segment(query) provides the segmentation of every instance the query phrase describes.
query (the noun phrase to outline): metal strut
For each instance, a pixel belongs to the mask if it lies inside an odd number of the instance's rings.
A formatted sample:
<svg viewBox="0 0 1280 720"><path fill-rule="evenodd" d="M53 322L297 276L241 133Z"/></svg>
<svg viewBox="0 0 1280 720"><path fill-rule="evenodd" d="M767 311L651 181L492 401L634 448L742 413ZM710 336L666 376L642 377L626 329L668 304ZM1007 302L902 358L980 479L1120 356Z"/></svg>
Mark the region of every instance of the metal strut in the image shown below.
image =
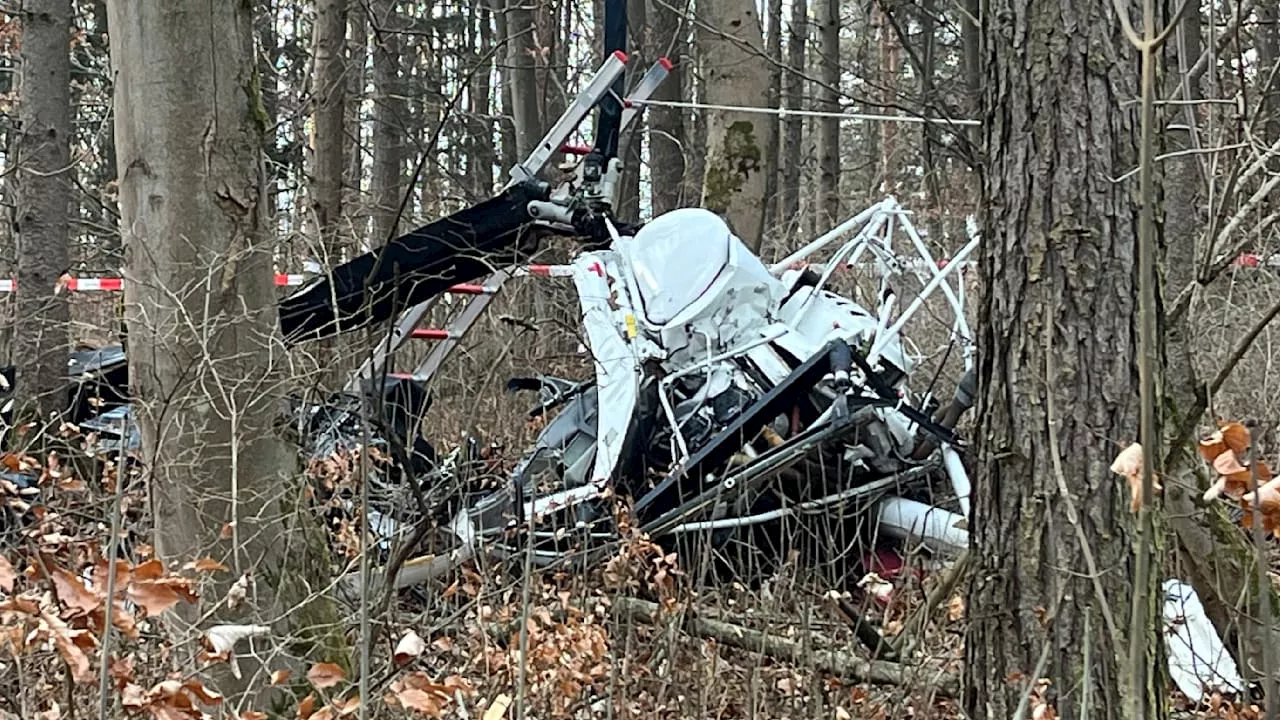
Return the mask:
<svg viewBox="0 0 1280 720"><path fill-rule="evenodd" d="M593 107L601 110L596 141L584 160L582 170L582 194L607 210L611 209L619 163L616 159L617 137L635 119L637 112L632 105L648 99L669 73L672 64L664 57L653 64L625 99L619 99L619 88L623 78L626 54L619 48L606 55L606 61L529 156L509 171L509 181L504 190L509 191L522 183L533 182L555 152L574 154L581 149L567 144L567 141ZM532 266L525 272L514 272L510 269L499 269L479 283L465 283L451 286L446 292L473 296L445 328L418 328L419 324L431 306L434 298L415 304L403 313L392 332L381 342L347 383L347 392L355 392L381 374L392 354L410 338L434 340L438 343L410 375L415 381L426 382L432 378L511 277L522 274L542 274ZM607 158L610 166L593 179L589 163L592 157ZM547 206L546 202L530 202L530 215L536 215L538 206ZM620 26L625 37L625 19L624 15ZM569 216L573 213L566 207L561 214ZM626 5L615 0L608 0L612 5Z"/></svg>

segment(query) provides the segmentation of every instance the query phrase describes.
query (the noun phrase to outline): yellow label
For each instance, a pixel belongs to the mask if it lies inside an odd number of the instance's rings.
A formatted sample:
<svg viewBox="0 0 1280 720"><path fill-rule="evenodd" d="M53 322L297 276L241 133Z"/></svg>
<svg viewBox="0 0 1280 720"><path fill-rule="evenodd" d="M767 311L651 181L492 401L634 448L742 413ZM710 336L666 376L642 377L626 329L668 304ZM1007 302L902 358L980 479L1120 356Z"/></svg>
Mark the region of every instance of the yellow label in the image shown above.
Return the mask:
<svg viewBox="0 0 1280 720"><path fill-rule="evenodd" d="M637 335L637 326L635 316L629 313L625 316L625 320L628 338L635 338Z"/></svg>

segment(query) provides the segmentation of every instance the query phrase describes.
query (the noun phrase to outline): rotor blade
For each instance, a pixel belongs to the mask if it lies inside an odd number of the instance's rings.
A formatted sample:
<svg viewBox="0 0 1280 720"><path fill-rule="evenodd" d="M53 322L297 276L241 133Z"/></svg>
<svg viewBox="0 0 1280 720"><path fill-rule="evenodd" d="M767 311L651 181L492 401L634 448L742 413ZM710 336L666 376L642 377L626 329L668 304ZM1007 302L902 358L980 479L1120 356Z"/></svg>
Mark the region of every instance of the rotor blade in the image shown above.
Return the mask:
<svg viewBox="0 0 1280 720"><path fill-rule="evenodd" d="M293 344L327 337L371 324L393 320L405 308L437 296L455 284L469 282L516 261L516 247L531 221L527 211L528 203L539 195L526 185L514 185L491 199L432 222L399 237L384 246L346 262L280 303L279 309L280 327L287 343Z"/></svg>

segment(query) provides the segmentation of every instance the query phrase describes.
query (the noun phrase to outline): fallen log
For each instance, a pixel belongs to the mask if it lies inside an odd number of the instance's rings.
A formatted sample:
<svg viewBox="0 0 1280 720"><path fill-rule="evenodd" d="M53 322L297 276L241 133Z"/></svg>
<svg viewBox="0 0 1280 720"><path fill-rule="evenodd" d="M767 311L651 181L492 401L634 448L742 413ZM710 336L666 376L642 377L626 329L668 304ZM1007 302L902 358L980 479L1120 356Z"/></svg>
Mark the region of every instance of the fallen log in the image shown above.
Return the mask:
<svg viewBox="0 0 1280 720"><path fill-rule="evenodd" d="M954 698L959 696L961 683L955 674L934 666L864 659L845 651L806 648L794 641L731 623L689 615L685 623L684 630L695 635L713 639L723 644L799 664L808 664L832 675L851 677L859 681L877 684L907 686L914 682L926 683L941 695ZM629 597L617 597L612 600L613 606L620 614L633 620L654 624L659 618L659 607L656 603Z"/></svg>

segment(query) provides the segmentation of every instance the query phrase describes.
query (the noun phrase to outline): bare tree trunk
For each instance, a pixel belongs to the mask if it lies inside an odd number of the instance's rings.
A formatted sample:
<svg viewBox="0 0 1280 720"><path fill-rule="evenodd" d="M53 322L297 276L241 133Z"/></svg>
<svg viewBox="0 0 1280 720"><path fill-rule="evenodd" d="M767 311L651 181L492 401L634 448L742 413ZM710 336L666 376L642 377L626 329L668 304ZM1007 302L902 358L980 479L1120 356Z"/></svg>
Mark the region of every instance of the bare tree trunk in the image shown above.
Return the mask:
<svg viewBox="0 0 1280 720"><path fill-rule="evenodd" d="M54 295L58 277L70 269L69 214L74 178L70 160L71 121L70 98L70 51L72 0L27 0L23 20L21 51L20 125L15 165L18 169L15 234L18 242L17 265L17 322L15 330L16 389L23 415L38 413L42 423L66 408L69 309L65 295Z"/></svg>
<svg viewBox="0 0 1280 720"><path fill-rule="evenodd" d="M533 23L533 14L527 4L534 0L505 0L505 20L508 42L507 61L511 71L504 78L504 82L509 86L513 102L511 108L515 131L516 151L520 158L528 157L543 134L538 100L537 39Z"/></svg>
<svg viewBox="0 0 1280 720"><path fill-rule="evenodd" d="M478 3L473 8L479 30L479 42L474 55L476 63L484 63L485 67L476 73L473 80L475 90L470 96L471 130L469 172L471 180L471 190L477 202L490 196L494 190L494 166L497 160L494 148L494 136L492 82L490 70L493 66L493 59L486 57L494 45L492 14L485 3Z"/></svg>
<svg viewBox="0 0 1280 720"><path fill-rule="evenodd" d="M1272 2L1261 2L1257 4L1258 26L1255 31L1258 65L1263 84L1259 91L1261 96L1263 112L1266 119L1263 126L1266 139L1270 144L1280 137L1280 9ZM1273 169L1280 167L1280 160L1272 164Z"/></svg>
<svg viewBox="0 0 1280 720"><path fill-rule="evenodd" d="M649 138L650 171L652 204L655 216L680 207L686 166L686 151L701 152L686 146L684 111L680 108L654 106L646 110ZM670 73L654 94L654 99L665 101L682 101L686 81L687 51L681 18L668 2L651 0L647 15L650 21L646 29L646 44L655 53L665 56L674 63Z"/></svg>
<svg viewBox="0 0 1280 720"><path fill-rule="evenodd" d="M259 52L259 74L262 79L263 104L269 127L263 138L263 151L267 159L266 174L267 215L273 229L278 229L277 217L277 203L280 190L279 184L281 173L276 161L278 136L276 126L279 116L279 79L276 73L276 65L279 55L279 37L276 31L276 3L272 0L257 0L261 20L257 25Z"/></svg>
<svg viewBox="0 0 1280 720"><path fill-rule="evenodd" d="M921 40L920 58L922 67L920 71L921 103L928 115L938 114L933 110L937 105L937 99L935 95L936 57L936 39L935 0L921 0L920 10ZM934 145L937 141L936 129L929 123L923 123L922 128L922 161L923 171L922 186L930 209L938 208L940 201L940 189L939 170L934 153Z"/></svg>
<svg viewBox="0 0 1280 720"><path fill-rule="evenodd" d="M732 111L712 110L707 113L707 152L702 194L702 206L722 215L748 246L758 251L763 238L765 176L764 161L769 125L765 115ZM763 59L764 45L760 19L753 0L708 0L698 7L698 15L710 30L699 29L699 43L703 58L704 100L707 104L759 106L766 97L769 85L769 69Z"/></svg>
<svg viewBox="0 0 1280 720"><path fill-rule="evenodd" d="M780 156L782 144L780 134L780 120L775 114L768 117L768 145L765 162L765 196L766 200L764 224L767 232L772 233L776 230L779 202L778 189L780 178ZM782 70L783 66L782 43L782 0L768 0L767 52L770 60L770 75L767 105L772 108L778 107L781 100Z"/></svg>
<svg viewBox="0 0 1280 720"><path fill-rule="evenodd" d="M876 29L879 66L876 73L881 105L888 108L897 102L897 86L901 76L901 52L887 10L878 2L871 10L871 23ZM898 150L896 141L899 130L893 123L880 123L878 127L878 145L880 155L877 170L877 177L882 186L875 189L880 194L896 192L898 177Z"/></svg>
<svg viewBox="0 0 1280 720"><path fill-rule="evenodd" d="M840 83L840 0L818 0L815 9L816 21L819 27L820 50L818 56L819 75L821 82L818 92L820 111L832 113L840 112L838 90ZM819 126L818 149L818 176L819 180L818 207L813 220L820 226L831 226L841 217L839 185L840 171L840 126L838 118L825 117L816 120Z"/></svg>
<svg viewBox="0 0 1280 720"><path fill-rule="evenodd" d="M536 28L534 39L539 51L535 59L538 89L540 132L535 140L540 139L547 124L559 117L567 107L565 84L567 80L569 36L561 37L562 17L570 10L568 2L548 0L537 0L537 4L532 14Z"/></svg>
<svg viewBox="0 0 1280 720"><path fill-rule="evenodd" d="M314 68L312 83L312 109L314 126L312 179L314 186L312 205L317 231L317 239L328 263L336 262L342 244L338 240L343 205L342 182L345 150L346 62L347 0L321 0L317 3L313 42Z"/></svg>
<svg viewBox="0 0 1280 720"><path fill-rule="evenodd" d="M983 69L981 65L983 55L982 50L982 29L979 23L982 17L982 0L962 0L962 10L960 22L963 54L963 66L966 95L969 101L963 106L970 117L978 117L982 109L982 85ZM980 141L981 132L979 128L971 128L971 139L976 143Z"/></svg>
<svg viewBox="0 0 1280 720"><path fill-rule="evenodd" d="M689 112L684 119L688 134L682 139L685 149L685 164L686 170L681 195L681 205L687 205L699 202L703 195L704 189L703 181L708 163L706 151L709 132L708 111L700 109ZM705 101L705 79L701 74L703 50L694 43L693 52L693 61L686 68L687 72L684 76L686 82L685 101Z"/></svg>
<svg viewBox="0 0 1280 720"><path fill-rule="evenodd" d="M1088 701L1088 717L1100 720L1130 718L1135 692L1155 698L1150 717L1161 717L1163 658L1145 657L1146 686L1130 687L1126 653L1132 632L1153 633L1151 627L1129 628L1132 602L1156 603L1150 588L1134 588L1136 522L1128 507L1129 486L1109 469L1114 458L1138 433L1137 273L1133 271L1138 212L1131 184L1111 181L1136 163L1137 108L1121 103L1137 95L1137 74L1111 0L1088 0L1056 6L1048 16L1034 0L991 0L985 35L987 106L984 135L989 154L981 198L984 210L978 345L977 453L971 540L977 561L969 587L965 711L974 719L1012 718L1030 679L1048 678L1047 698L1061 718L1082 717L1081 703ZM1082 697L1086 651L1090 653L1089 698ZM1044 672L1036 672L1041 652L1047 652ZM1104 107L1106 122L1089 122Z"/></svg>
<svg viewBox="0 0 1280 720"><path fill-rule="evenodd" d="M252 4L241 2L176 2L172 0L109 0L113 66L117 69L115 131L122 172L120 192L129 279L125 291L130 338L129 369L135 397L133 412L142 436L143 462L150 473L157 556L171 567L208 555L233 568L206 593L212 606L185 608L165 616L175 623L205 622L268 623L308 661L336 660L343 641L331 603L310 591L328 572L326 545L304 529L319 528L296 504L303 493L290 487L299 474L297 458L274 426L283 404L271 237L265 229L265 193L261 146L266 120L254 58ZM264 692L257 657L240 654L241 680L219 665L212 668L214 684L230 701ZM242 606L229 610L221 600L240 573L249 573L254 584Z"/></svg>
<svg viewBox="0 0 1280 720"><path fill-rule="evenodd" d="M640 122L634 122L620 134L617 155L623 163L617 190L618 205L615 209L619 218L627 222L636 222L640 216L640 186L644 129ZM627 0L628 38L628 65L624 87L631 87L640 73L644 72L651 61L653 49L638 43L632 37L632 30L646 27L646 0Z"/></svg>
<svg viewBox="0 0 1280 720"><path fill-rule="evenodd" d="M780 217L790 224L792 232L799 229L800 204L805 120L803 116L788 116L784 122L784 135L780 154L782 166ZM801 109L804 101L806 81L806 47L808 35L808 13L807 0L792 0L787 55L787 71L783 85L785 106L789 109Z"/></svg>
<svg viewBox="0 0 1280 720"><path fill-rule="evenodd" d="M373 155L371 189L374 204L372 230L372 245L377 248L387 242L397 231L397 215L404 191L404 166L407 156L408 110L403 87L402 70L403 41L396 29L400 28L398 2L394 0L379 0L374 3L374 27L383 31L375 35L373 53L374 94Z"/></svg>
<svg viewBox="0 0 1280 720"><path fill-rule="evenodd" d="M316 17L313 33L312 118L313 122L311 179L313 184L311 210L315 225L315 236L312 252L318 256L324 266L331 267L345 260L348 230L343 220L343 176L345 169L346 90L348 82L346 69L347 0L321 0L317 4ZM315 345L313 355L318 363L317 379L323 387L333 390L341 386L346 368L341 359L336 338L328 338Z"/></svg>
<svg viewBox="0 0 1280 720"><path fill-rule="evenodd" d="M355 252L362 252L365 244L369 243L368 230L368 211L362 206L365 148L362 144L362 128L365 118L363 108L369 75L365 69L369 55L369 26L367 14L363 3L356 3L348 14L348 70L345 126L349 150L343 185L347 188L343 203L355 233Z"/></svg>
<svg viewBox="0 0 1280 720"><path fill-rule="evenodd" d="M513 109L514 102L512 70L509 60L510 49L508 44L505 51L498 54L497 63L500 69L499 76L500 89L499 94L501 111L498 120L500 139L498 150L501 177L524 157L518 157L518 151ZM504 0L484 0L493 14L497 37L506 43L510 37L509 24Z"/></svg>

